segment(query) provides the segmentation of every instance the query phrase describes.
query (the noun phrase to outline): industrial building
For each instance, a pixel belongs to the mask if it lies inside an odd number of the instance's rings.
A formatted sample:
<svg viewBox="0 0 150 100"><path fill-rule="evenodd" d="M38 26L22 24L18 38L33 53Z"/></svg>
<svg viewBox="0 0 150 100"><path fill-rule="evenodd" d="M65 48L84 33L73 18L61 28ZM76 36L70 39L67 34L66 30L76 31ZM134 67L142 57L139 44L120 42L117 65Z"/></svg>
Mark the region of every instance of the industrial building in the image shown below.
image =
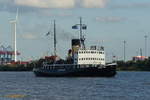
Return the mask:
<svg viewBox="0 0 150 100"><path fill-rule="evenodd" d="M135 56L134 58L133 56L133 61L143 61L147 59L148 59L148 57L142 56Z"/></svg>
<svg viewBox="0 0 150 100"><path fill-rule="evenodd" d="M2 45L0 47L0 64L7 64L13 62L14 62L14 51L11 46L5 47ZM17 51L17 55L20 55L19 51L18 53Z"/></svg>

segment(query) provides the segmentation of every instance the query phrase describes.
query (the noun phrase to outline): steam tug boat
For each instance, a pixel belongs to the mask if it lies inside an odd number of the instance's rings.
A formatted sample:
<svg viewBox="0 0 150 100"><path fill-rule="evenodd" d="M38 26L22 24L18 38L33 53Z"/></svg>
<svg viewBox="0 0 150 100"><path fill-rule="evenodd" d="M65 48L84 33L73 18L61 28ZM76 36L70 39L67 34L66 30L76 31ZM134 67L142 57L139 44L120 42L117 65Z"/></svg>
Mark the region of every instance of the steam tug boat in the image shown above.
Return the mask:
<svg viewBox="0 0 150 100"><path fill-rule="evenodd" d="M48 77L112 77L116 75L116 63L112 63L106 64L105 59L105 54L104 47L102 46L92 46L88 49L86 48L84 43L85 39L82 34L82 30L87 28L85 24L82 24L82 20L80 17L80 24L77 24L71 28L76 29L78 25L80 28L80 38L78 39L72 39L72 49L68 50L68 56L66 60L61 59L56 53L56 31L55 20L54 23L54 55L46 57L42 59L40 59L33 70L33 71L37 77L38 76L43 77L41 76Z"/></svg>

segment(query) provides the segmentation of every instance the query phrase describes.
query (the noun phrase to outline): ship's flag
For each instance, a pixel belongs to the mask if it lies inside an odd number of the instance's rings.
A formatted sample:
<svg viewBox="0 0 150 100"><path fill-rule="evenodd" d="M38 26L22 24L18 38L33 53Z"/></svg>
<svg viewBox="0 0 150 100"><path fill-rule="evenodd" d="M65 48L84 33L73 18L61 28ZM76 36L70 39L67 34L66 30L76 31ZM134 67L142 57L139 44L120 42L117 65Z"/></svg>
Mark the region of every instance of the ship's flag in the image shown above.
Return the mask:
<svg viewBox="0 0 150 100"><path fill-rule="evenodd" d="M88 26L84 25L83 24L82 29L86 30L88 28L86 27Z"/></svg>
<svg viewBox="0 0 150 100"><path fill-rule="evenodd" d="M78 27L79 26L76 25L72 26L72 29L78 29Z"/></svg>
<svg viewBox="0 0 150 100"><path fill-rule="evenodd" d="M78 25L74 25L73 27L72 25L72 29L78 29ZM85 30L87 29L87 26L86 25L82 25L82 29Z"/></svg>
<svg viewBox="0 0 150 100"><path fill-rule="evenodd" d="M49 31L46 35L46 36L50 35L50 33Z"/></svg>

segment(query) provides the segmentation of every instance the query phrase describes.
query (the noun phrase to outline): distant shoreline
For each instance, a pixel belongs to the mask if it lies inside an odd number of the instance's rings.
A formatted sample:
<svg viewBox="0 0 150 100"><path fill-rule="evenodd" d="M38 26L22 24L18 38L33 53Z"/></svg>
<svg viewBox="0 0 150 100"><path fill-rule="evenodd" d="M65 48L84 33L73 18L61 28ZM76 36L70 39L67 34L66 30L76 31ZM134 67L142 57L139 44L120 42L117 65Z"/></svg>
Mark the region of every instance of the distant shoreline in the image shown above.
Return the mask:
<svg viewBox="0 0 150 100"><path fill-rule="evenodd" d="M141 61L135 61L137 62L130 60L132 61L123 62L125 61L116 61L117 65L116 70L119 71L150 71L150 57L149 59ZM0 65L0 72L13 71L17 72L28 71L32 71L35 66L37 65L38 61L33 61L35 62L31 62L31 63L26 65L22 64L19 64L13 65L14 64L10 65Z"/></svg>
<svg viewBox="0 0 150 100"><path fill-rule="evenodd" d="M150 57L149 59L136 61L131 61L133 60L125 62L123 61L117 61L117 71L150 71Z"/></svg>
<svg viewBox="0 0 150 100"><path fill-rule="evenodd" d="M0 65L0 72L4 71L2 72L9 71L21 71L19 72L24 71L32 71L33 70L33 66L29 66L21 65Z"/></svg>

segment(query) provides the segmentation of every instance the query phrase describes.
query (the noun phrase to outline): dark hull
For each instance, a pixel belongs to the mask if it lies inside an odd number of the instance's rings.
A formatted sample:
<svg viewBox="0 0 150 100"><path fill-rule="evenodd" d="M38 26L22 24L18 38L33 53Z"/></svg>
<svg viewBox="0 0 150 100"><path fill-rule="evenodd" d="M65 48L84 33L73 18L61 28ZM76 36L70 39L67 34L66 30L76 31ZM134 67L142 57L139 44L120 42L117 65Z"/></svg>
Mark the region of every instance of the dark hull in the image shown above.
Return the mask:
<svg viewBox="0 0 150 100"><path fill-rule="evenodd" d="M78 68L74 68L56 69L58 70L54 69L56 70L39 68L34 68L33 71L34 72L36 76L43 77L112 77L116 75L116 65L109 65L102 68L98 67L94 67L80 68L82 67Z"/></svg>

